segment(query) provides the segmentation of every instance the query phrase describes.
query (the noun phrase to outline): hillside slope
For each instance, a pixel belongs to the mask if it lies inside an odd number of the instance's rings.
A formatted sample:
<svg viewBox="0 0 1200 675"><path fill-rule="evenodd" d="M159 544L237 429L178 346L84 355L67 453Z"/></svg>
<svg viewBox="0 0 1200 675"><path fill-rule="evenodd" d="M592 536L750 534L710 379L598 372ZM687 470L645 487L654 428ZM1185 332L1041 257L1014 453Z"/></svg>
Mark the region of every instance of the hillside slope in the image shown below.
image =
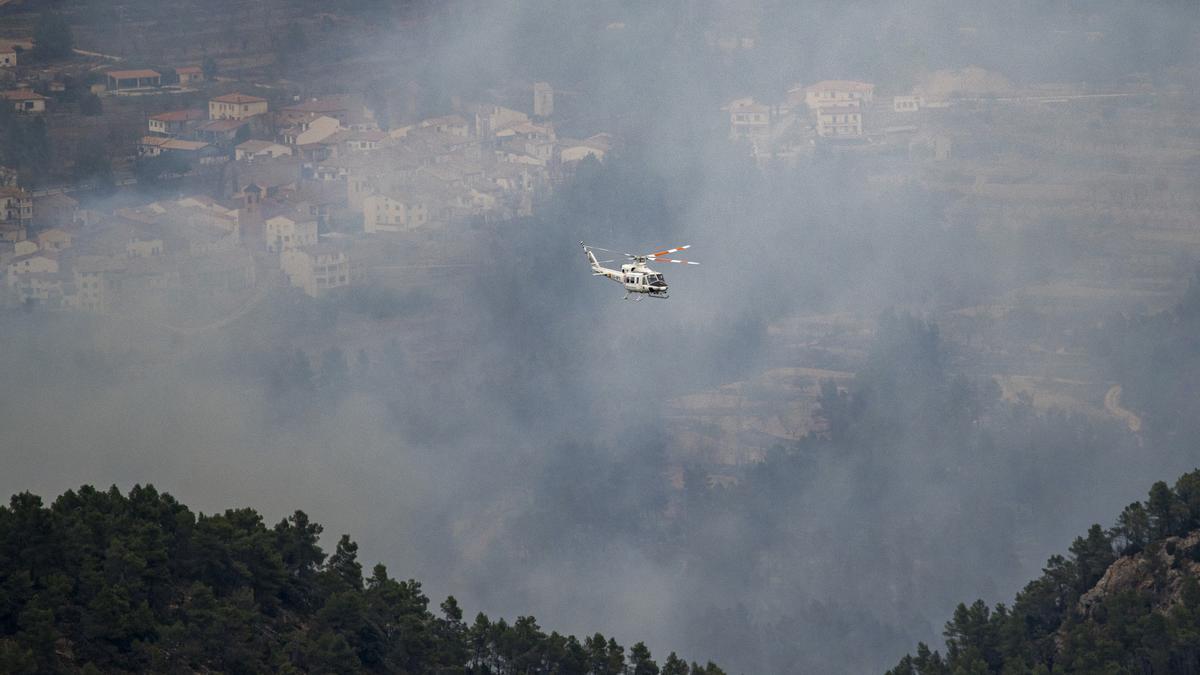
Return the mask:
<svg viewBox="0 0 1200 675"><path fill-rule="evenodd" d="M331 556L317 545L322 528L299 510L270 529L253 509L229 510L219 515L198 514L152 487L134 487L127 496L86 486L63 494L47 508L37 496L22 492L0 509L0 673L186 672L459 673L636 673L640 675L714 675L723 672L713 664L689 666L672 652L660 669L642 642L628 649L598 633L583 640L542 631L533 617L492 621L481 613L469 625L453 596L442 602L439 617L431 612L419 582L393 580L381 564L364 580L356 544L343 534Z"/></svg>
<svg viewBox="0 0 1200 675"><path fill-rule="evenodd" d="M1200 470L1182 476L1172 488L1162 481L1153 486L1146 501L1127 506L1109 531L1093 524L1086 536L1075 539L1067 556L1051 556L1041 577L1021 590L1011 608L1001 603L990 609L981 599L970 606L961 603L945 627L945 655L920 643L915 655L906 655L888 675L946 675L964 673L1200 673Z"/></svg>

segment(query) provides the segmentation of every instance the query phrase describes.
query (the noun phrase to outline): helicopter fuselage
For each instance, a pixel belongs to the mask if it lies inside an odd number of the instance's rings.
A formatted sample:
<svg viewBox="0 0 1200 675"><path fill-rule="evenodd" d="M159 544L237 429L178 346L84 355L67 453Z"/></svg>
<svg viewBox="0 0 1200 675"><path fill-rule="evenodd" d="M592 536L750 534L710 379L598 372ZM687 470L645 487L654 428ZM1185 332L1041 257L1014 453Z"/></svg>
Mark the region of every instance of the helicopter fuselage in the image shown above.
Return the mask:
<svg viewBox="0 0 1200 675"><path fill-rule="evenodd" d="M620 281L627 291L637 293L645 293L650 295L665 296L668 290L668 286L663 275L642 264L622 264Z"/></svg>
<svg viewBox="0 0 1200 675"><path fill-rule="evenodd" d="M589 248L585 247L585 251L592 269L593 275L606 277L624 286L628 294L636 293L658 298L666 298L668 293L668 285L663 275L649 268L644 262L637 260L630 264L623 264L619 270L603 267Z"/></svg>

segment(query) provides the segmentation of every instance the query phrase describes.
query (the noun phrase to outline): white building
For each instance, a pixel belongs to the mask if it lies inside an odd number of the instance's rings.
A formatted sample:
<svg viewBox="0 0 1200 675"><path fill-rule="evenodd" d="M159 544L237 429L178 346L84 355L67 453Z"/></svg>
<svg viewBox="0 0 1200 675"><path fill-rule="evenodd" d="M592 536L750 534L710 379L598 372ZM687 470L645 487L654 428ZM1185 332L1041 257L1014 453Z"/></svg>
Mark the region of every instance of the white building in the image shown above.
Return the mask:
<svg viewBox="0 0 1200 675"><path fill-rule="evenodd" d="M0 223L12 223L27 226L31 223L33 216L33 200L31 194L20 187L0 187Z"/></svg>
<svg viewBox="0 0 1200 675"><path fill-rule="evenodd" d="M429 208L425 200L413 196L396 194L387 195L381 194L374 194L363 199L364 225L364 233L387 232L399 232L414 229L428 224L430 217Z"/></svg>
<svg viewBox="0 0 1200 675"><path fill-rule="evenodd" d="M59 273L59 264L57 259L53 254L39 253L35 253L13 259L7 266L7 282L10 287L15 286L20 276L35 273Z"/></svg>
<svg viewBox="0 0 1200 675"><path fill-rule="evenodd" d="M233 93L216 97L209 101L209 120L220 120L229 119L238 120L250 118L268 112L268 101L262 98L238 93Z"/></svg>
<svg viewBox="0 0 1200 675"><path fill-rule="evenodd" d="M335 117L321 116L301 123L282 132L284 142L291 145L302 146L322 142L341 129L340 123Z"/></svg>
<svg viewBox="0 0 1200 675"><path fill-rule="evenodd" d="M730 140L749 139L764 139L770 137L771 127L771 112L768 106L757 103L750 97L733 101L729 106L730 114Z"/></svg>
<svg viewBox="0 0 1200 675"><path fill-rule="evenodd" d="M587 139L578 141L569 139L562 139L559 143L559 153L560 161L564 164L576 163L590 156L602 162L610 148L608 143L598 135Z"/></svg>
<svg viewBox="0 0 1200 675"><path fill-rule="evenodd" d="M920 110L923 104L921 97L917 96L895 96L893 99L893 112L916 112Z"/></svg>
<svg viewBox="0 0 1200 675"><path fill-rule="evenodd" d="M18 241L13 243L13 253L14 257L21 257L31 255L41 250L37 242L29 239Z"/></svg>
<svg viewBox="0 0 1200 675"><path fill-rule="evenodd" d="M376 131L341 130L323 140L322 143L333 147L336 154L371 152L377 150L392 139L386 132Z"/></svg>
<svg viewBox="0 0 1200 675"><path fill-rule="evenodd" d="M281 252L293 249L315 245L318 240L318 226L316 220L306 220L290 216L278 215L266 220L264 229L267 249L272 252Z"/></svg>
<svg viewBox="0 0 1200 675"><path fill-rule="evenodd" d="M164 244L162 240L157 238L149 239L134 238L126 246L126 255L132 258L139 258L157 256L163 254Z"/></svg>
<svg viewBox="0 0 1200 675"><path fill-rule="evenodd" d="M292 285L301 288L310 297L318 297L333 288L348 286L350 281L350 265L348 256L342 249L326 244L319 244L314 246L283 251L281 255L281 267L288 277Z"/></svg>
<svg viewBox="0 0 1200 675"><path fill-rule="evenodd" d="M208 143L200 141L182 140L169 137L145 136L139 142L137 147L140 156L153 157L166 153L175 153L183 157L190 159L200 158L204 152L210 147Z"/></svg>
<svg viewBox="0 0 1200 675"><path fill-rule="evenodd" d="M235 157L236 161L250 160L258 158L274 158L291 155L293 151L290 147L268 141L258 140L249 140L235 146Z"/></svg>
<svg viewBox="0 0 1200 675"><path fill-rule="evenodd" d="M467 120L460 115L453 114L423 120L419 123L418 128L426 129L431 128L439 133L464 138L469 137L471 126ZM408 134L405 132L401 137Z"/></svg>
<svg viewBox="0 0 1200 675"><path fill-rule="evenodd" d="M37 234L37 243L40 250L57 252L70 247L72 242L71 234L60 228L49 228L42 231Z"/></svg>
<svg viewBox="0 0 1200 675"><path fill-rule="evenodd" d="M107 89L113 91L161 87L162 74L157 71L146 69L137 70L127 70L111 71L107 73Z"/></svg>
<svg viewBox="0 0 1200 675"><path fill-rule="evenodd" d="M148 128L151 134L159 134L169 136L177 135L206 118L204 111L196 109L186 109L167 112L153 115L148 118Z"/></svg>
<svg viewBox="0 0 1200 675"><path fill-rule="evenodd" d="M843 105L841 106L826 106L818 108L816 112L817 122L816 128L818 136L824 138L857 138L863 136L863 117L861 107L854 105Z"/></svg>
<svg viewBox="0 0 1200 675"><path fill-rule="evenodd" d="M482 138L490 138L494 136L495 132L507 126L521 122L529 122L529 117L525 113L496 105L486 104L475 107L475 136Z"/></svg>
<svg viewBox="0 0 1200 675"><path fill-rule="evenodd" d="M179 79L179 86L186 87L193 83L201 82L205 80L203 69L199 66L185 66L174 69Z"/></svg>
<svg viewBox="0 0 1200 675"><path fill-rule="evenodd" d="M27 88L18 89L2 92L0 94L5 100L15 111L25 113L38 113L45 112L47 97L41 95Z"/></svg>
<svg viewBox="0 0 1200 675"><path fill-rule="evenodd" d="M861 105L870 104L873 100L874 84L855 81L835 80L825 80L803 88L804 100L809 109L814 111L822 107L830 106Z"/></svg>
<svg viewBox="0 0 1200 675"><path fill-rule="evenodd" d="M100 312L107 311L113 302L116 285L116 277L126 270L126 262L122 259L99 256L80 256L73 265L75 291L74 306L79 309Z"/></svg>

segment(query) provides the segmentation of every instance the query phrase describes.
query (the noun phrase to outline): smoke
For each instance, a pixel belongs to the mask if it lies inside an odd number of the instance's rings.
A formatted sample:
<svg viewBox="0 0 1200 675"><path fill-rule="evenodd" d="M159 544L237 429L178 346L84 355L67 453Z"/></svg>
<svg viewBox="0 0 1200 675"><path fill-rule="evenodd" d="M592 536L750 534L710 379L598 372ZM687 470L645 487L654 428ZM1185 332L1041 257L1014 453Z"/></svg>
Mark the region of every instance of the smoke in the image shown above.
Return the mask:
<svg viewBox="0 0 1200 675"><path fill-rule="evenodd" d="M146 320L37 311L0 315L0 369L7 383L0 404L0 491L52 494L80 485L151 483L203 512L248 504L274 520L302 508L333 537L347 531L359 542L361 558L422 581L433 597L454 593L465 608L510 616L529 613L559 632L603 633L746 672L857 672L889 666L918 640L934 641L958 600L1006 600L1073 536L1196 460L1179 448L1148 447L1102 413L1047 413L1001 400L994 375L1010 395L1051 367L1057 391L1077 380L1093 410L1108 384L1082 330L1115 313L1167 308L1182 290L1183 276L1154 256L1200 254L1189 238L1177 251L1131 242L1135 220L1167 218L1149 202L1112 204L1102 189L1074 198L1040 197L1035 189L1171 171L1159 137L1187 138L1193 121L1155 126L1187 103L1169 96L1041 111L978 105L931 114L923 125L954 138L954 159L942 164L912 160L909 149L816 148L795 161L754 162L745 143L730 142L724 105L743 95L777 104L794 84L841 77L874 81L882 97L908 93L934 71L982 66L1022 89L1053 81L1116 91L1151 82L1162 93L1198 62L1197 14L1188 3L852 3L695 0L579 3L453 1L417 10L394 28L396 38L355 47L374 64L369 86L410 96L418 113L445 114L459 101L489 100L523 107L528 83L545 79L559 90L560 136L614 133L618 145L603 164L586 163L528 218L488 226L453 240L473 242L454 256L475 266L423 275L404 293L310 300L280 289L223 329L183 335ZM725 456L763 461L724 464L687 441L721 424L711 409L681 413L678 398L741 382L747 419L756 378L781 367L857 372L847 388L854 437L788 442L751 454L751 430L726 438ZM619 287L588 275L579 240L625 252L691 242L699 268L667 268L669 301L623 302ZM889 307L926 317L940 328L932 374L917 373L901 327L873 329ZM1195 161L1165 188L1172 209L1195 202ZM1032 187L1029 198L986 188L1006 182ZM826 321L825 328L791 331L797 320ZM1079 286L1113 291L1075 298ZM393 125L415 121L393 108ZM800 405L776 394L771 406Z"/></svg>

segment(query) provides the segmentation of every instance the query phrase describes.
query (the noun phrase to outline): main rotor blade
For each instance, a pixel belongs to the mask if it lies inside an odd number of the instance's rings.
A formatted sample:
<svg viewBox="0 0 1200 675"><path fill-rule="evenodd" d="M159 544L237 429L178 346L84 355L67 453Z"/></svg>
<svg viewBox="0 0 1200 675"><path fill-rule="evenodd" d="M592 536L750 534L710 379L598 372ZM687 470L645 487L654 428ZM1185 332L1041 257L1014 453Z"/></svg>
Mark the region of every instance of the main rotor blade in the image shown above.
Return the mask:
<svg viewBox="0 0 1200 675"><path fill-rule="evenodd" d="M687 249L692 246L689 244L677 247L649 254L650 257L667 255L673 253Z"/></svg>
<svg viewBox="0 0 1200 675"><path fill-rule="evenodd" d="M587 245L590 250L595 250L616 253L618 253L618 251L607 249L600 247Z"/></svg>
<svg viewBox="0 0 1200 675"><path fill-rule="evenodd" d="M647 259L649 263L650 261L657 262L666 262L679 264L698 265L701 263L697 262L689 261L685 260L664 258L651 257Z"/></svg>

